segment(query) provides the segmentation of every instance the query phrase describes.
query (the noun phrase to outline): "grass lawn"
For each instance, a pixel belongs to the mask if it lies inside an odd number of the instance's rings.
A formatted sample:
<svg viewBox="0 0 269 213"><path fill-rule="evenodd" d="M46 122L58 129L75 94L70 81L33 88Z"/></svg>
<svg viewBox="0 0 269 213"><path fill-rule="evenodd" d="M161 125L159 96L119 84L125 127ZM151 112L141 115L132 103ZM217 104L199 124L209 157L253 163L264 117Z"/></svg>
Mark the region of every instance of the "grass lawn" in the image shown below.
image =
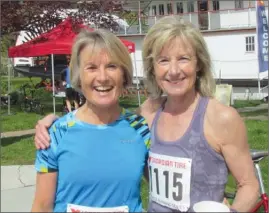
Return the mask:
<svg viewBox="0 0 269 213"><path fill-rule="evenodd" d="M37 113L31 112L29 113L23 112L17 107L13 107L10 109L11 115L7 115L8 111L7 107L1 107L0 114L1 112L1 126L2 132L13 131L23 130L32 129L34 128L38 120L44 117L46 115L35 114ZM53 112L52 101L51 99L50 103L43 104L45 105L45 114L51 113ZM56 103L56 113L57 115L61 115L61 103Z"/></svg>
<svg viewBox="0 0 269 213"><path fill-rule="evenodd" d="M28 113L22 112L13 108L11 108L11 115L7 115L7 111L8 112L6 108L2 109L1 110L2 132L12 131L23 130L32 129L34 128L37 121L43 117L44 116L34 113Z"/></svg>
<svg viewBox="0 0 269 213"><path fill-rule="evenodd" d="M262 103L263 103L262 101L258 100L248 100L250 101L242 100L235 100L234 103L233 107L237 109L237 108L250 107L257 106Z"/></svg>
<svg viewBox="0 0 269 213"><path fill-rule="evenodd" d="M33 136L28 136L24 137L6 138L1 139L1 165L26 165L33 164L35 159L35 147L33 143Z"/></svg>
<svg viewBox="0 0 269 213"><path fill-rule="evenodd" d="M37 77L32 77L31 79L28 77L17 77L15 78L11 78L10 85L11 83L11 91L18 89L24 84L27 83L31 85L34 84L34 85L40 82L41 78ZM1 87L1 94L3 94L7 92L8 86L7 88L8 82L8 77L6 76L2 76L1 78L1 82L0 82L2 86Z"/></svg>
<svg viewBox="0 0 269 213"><path fill-rule="evenodd" d="M32 135L27 137L15 138L5 138L1 140L1 159L2 165L29 164L33 164L35 157L35 148L33 144L33 139ZM268 149L268 121L249 120L245 120L248 132L249 144L250 148L255 149ZM34 128L36 121L42 117L44 117L33 113L25 113L17 111L16 115L6 116L2 116L2 130L5 131L17 130ZM133 97L132 99L126 98L121 98L120 103L123 107L133 110L137 108L138 104L137 97ZM264 159L261 163L262 174L264 179L265 189L268 189L268 182L265 180L268 180L268 159ZM144 179L142 181L142 194L143 204L144 208L147 208L148 196L148 185ZM233 179L230 176L227 186L227 191L233 191L235 184ZM238 102L236 106L247 106L257 104L257 102ZM262 111L255 112L255 115L259 115L267 113L268 116L268 111L260 110ZM48 112L52 110L52 105L48 105ZM142 96L142 102L146 99ZM241 114L246 116L246 112ZM2 108L1 113L4 112ZM248 112L247 116L250 116Z"/></svg>

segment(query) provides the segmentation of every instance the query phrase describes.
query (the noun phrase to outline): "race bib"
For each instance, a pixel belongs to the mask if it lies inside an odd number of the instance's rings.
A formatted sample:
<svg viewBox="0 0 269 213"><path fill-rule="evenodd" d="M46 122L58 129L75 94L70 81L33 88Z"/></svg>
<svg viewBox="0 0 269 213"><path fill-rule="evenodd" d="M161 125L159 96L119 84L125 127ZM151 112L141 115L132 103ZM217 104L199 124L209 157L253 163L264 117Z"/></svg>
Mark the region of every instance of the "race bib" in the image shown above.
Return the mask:
<svg viewBox="0 0 269 213"><path fill-rule="evenodd" d="M191 169L192 159L187 158L171 157L171 156L155 154L149 151L149 157L148 161L150 181L150 199L155 202L167 207L181 211L187 211L190 206L190 189L191 173Z"/></svg>
<svg viewBox="0 0 269 213"><path fill-rule="evenodd" d="M67 207L67 212L129 212L129 210L128 206L111 207L102 208L90 207L78 205L72 204L68 204Z"/></svg>

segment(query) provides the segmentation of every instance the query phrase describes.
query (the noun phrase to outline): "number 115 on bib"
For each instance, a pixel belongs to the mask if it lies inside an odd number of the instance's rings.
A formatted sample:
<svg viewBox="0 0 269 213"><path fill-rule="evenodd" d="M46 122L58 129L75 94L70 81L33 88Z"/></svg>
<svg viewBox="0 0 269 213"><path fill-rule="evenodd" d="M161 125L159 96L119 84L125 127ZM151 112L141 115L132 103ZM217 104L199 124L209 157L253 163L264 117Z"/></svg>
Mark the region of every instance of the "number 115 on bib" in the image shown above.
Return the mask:
<svg viewBox="0 0 269 213"><path fill-rule="evenodd" d="M182 158L156 154L150 152L148 166L149 164L150 189L150 199L155 202L159 203L159 204L173 209L177 209L181 211L187 211L190 206L190 192L191 170L191 166L192 160L187 158Z"/></svg>

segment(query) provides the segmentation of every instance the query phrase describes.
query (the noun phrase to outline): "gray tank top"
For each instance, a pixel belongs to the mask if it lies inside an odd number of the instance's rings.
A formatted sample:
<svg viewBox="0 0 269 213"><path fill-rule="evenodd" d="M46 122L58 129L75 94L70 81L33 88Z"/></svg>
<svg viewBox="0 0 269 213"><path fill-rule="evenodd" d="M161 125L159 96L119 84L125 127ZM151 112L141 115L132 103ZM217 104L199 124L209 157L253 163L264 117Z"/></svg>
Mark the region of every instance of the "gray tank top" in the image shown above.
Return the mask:
<svg viewBox="0 0 269 213"><path fill-rule="evenodd" d="M223 157L212 149L205 138L204 131L204 117L209 99L201 96L194 112L192 120L187 130L181 138L173 142L165 142L159 139L156 129L158 120L163 109L163 106L158 110L153 121L151 129L151 152L156 154L167 155L174 157L190 158L192 159L191 170L190 193L190 207L188 212L192 212L192 207L195 203L206 200L222 202L224 197L224 192L228 174L228 169ZM149 205L148 212L175 212L176 210L161 205L153 201L149 200Z"/></svg>

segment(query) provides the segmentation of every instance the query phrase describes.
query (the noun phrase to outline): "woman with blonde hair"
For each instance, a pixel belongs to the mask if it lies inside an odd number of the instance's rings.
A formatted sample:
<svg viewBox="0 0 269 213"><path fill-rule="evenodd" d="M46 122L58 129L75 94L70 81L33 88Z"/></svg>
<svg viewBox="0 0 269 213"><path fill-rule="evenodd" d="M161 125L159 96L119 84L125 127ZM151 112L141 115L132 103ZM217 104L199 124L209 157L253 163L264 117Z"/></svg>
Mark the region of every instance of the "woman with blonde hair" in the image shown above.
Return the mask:
<svg viewBox="0 0 269 213"><path fill-rule="evenodd" d="M37 173L37 180L35 197L32 208L33 212L48 212L52 211L61 212L142 212L142 206L140 192L140 184L147 158L149 143L149 130L144 118L119 107L119 97L123 89L131 83L132 77L132 63L127 49L115 35L105 30L98 30L93 32L84 31L78 35L72 48L71 71L72 86L83 94L86 100L85 104L77 110L71 112L57 120L49 129L49 137L51 144L48 149L37 151L35 166Z"/></svg>
<svg viewBox="0 0 269 213"><path fill-rule="evenodd" d="M172 17L162 19L150 29L144 40L143 49L144 68L146 73L147 85L154 99L148 99L141 108L141 113L147 120L151 128L151 142L149 166L151 175L151 189L149 211L191 211L193 205L197 202L207 200L222 202L229 171L238 183L237 194L231 208L235 211L250 211L257 201L259 188L249 150L245 125L240 116L234 108L223 105L214 98L215 85L211 69L211 59L205 42L200 32L190 24ZM159 165L158 161L171 162L167 165ZM154 161L150 159L159 159Z"/></svg>
<svg viewBox="0 0 269 213"><path fill-rule="evenodd" d="M148 163L150 185L149 212L193 211L192 207L197 202L207 200L219 202L223 202L225 186L227 182L228 172L232 174L238 184L236 197L231 207L232 211L240 211L245 212L250 211L257 201L259 188L249 150L245 125L240 116L234 108L223 105L214 98L215 85L211 69L211 59L204 39L198 29L181 19L169 16L161 19L151 28L145 37L142 51L147 84L151 97L146 100L137 112L145 117L151 129L151 144ZM46 134L46 129L56 117L49 116L38 123L35 144L38 149L49 142L42 137Z"/></svg>

